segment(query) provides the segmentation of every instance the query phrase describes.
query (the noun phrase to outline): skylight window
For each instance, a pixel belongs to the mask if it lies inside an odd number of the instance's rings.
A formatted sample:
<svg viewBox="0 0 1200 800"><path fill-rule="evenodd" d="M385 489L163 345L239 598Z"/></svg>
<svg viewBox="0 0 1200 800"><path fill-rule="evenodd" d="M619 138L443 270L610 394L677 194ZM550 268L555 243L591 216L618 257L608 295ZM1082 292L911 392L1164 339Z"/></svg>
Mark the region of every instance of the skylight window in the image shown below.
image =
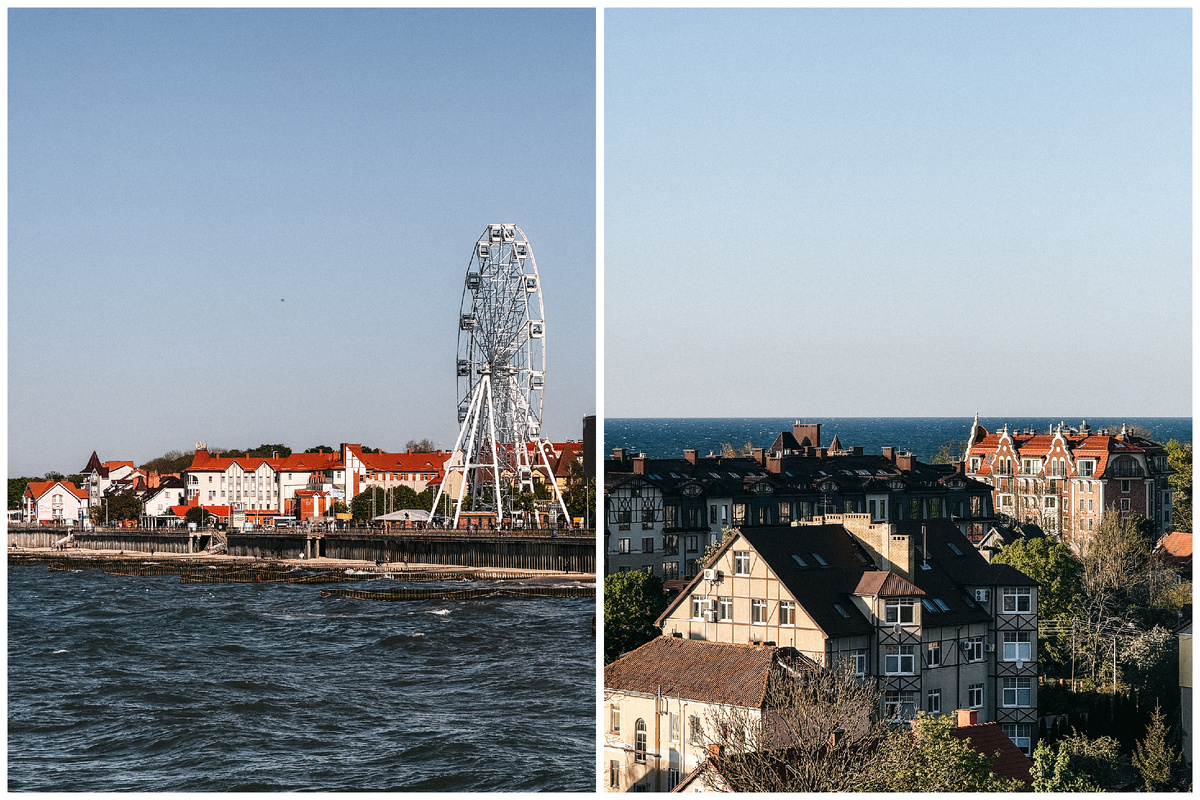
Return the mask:
<svg viewBox="0 0 1200 800"><path fill-rule="evenodd" d="M931 565L930 564L926 562L922 562L920 566L921 570L927 570L931 569Z"/></svg>
<svg viewBox="0 0 1200 800"><path fill-rule="evenodd" d="M720 479L721 477L718 473L710 471L710 475L714 478L716 479Z"/></svg>
<svg viewBox="0 0 1200 800"><path fill-rule="evenodd" d="M939 598L934 598L933 601L942 611L949 611L948 606Z"/></svg>
<svg viewBox="0 0 1200 800"><path fill-rule="evenodd" d="M683 476L680 476L673 472L672 472L670 473L669 473L671 478L681 480Z"/></svg>
<svg viewBox="0 0 1200 800"><path fill-rule="evenodd" d="M840 604L834 604L835 609L843 618L848 619L851 617L844 607Z"/></svg>
<svg viewBox="0 0 1200 800"><path fill-rule="evenodd" d="M930 612L936 612L937 610L929 599L922 599L922 603L926 610Z"/></svg>
<svg viewBox="0 0 1200 800"><path fill-rule="evenodd" d="M955 555L962 556L963 552L952 542L947 542L948 547Z"/></svg>
<svg viewBox="0 0 1200 800"><path fill-rule="evenodd" d="M970 597L963 593L962 597L967 606L972 609L976 609L977 607L974 601Z"/></svg>
<svg viewBox="0 0 1200 800"><path fill-rule="evenodd" d="M825 561L822 556L815 552L810 553L820 566L828 566L828 562Z"/></svg>
<svg viewBox="0 0 1200 800"><path fill-rule="evenodd" d="M736 479L740 478L738 474L734 472L730 472L729 474L732 478Z"/></svg>
<svg viewBox="0 0 1200 800"><path fill-rule="evenodd" d="M864 564L869 564L872 562L870 560L861 550L855 549L855 554L858 559Z"/></svg>
<svg viewBox="0 0 1200 800"><path fill-rule="evenodd" d="M799 555L793 554L792 557L801 567L806 567L808 566L807 562L802 559Z"/></svg>

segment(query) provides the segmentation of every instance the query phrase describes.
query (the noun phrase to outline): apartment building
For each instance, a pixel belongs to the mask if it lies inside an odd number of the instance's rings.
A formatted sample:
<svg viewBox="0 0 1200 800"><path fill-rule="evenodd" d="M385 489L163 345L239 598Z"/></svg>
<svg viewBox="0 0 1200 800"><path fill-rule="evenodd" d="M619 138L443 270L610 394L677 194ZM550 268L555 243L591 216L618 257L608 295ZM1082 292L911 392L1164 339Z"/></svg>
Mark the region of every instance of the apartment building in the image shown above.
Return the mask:
<svg viewBox="0 0 1200 800"><path fill-rule="evenodd" d="M953 713L957 708L975 710L981 722L997 722L1021 750L1030 753L1037 732L1037 582L1010 566L987 563L950 518L881 522L864 513L818 517L784 526L746 526L724 542L703 571L686 586L657 621L665 636L704 642L788 646L820 666L851 665L855 673L881 680L886 715L901 720L921 709L933 714Z"/></svg>
<svg viewBox="0 0 1200 800"><path fill-rule="evenodd" d="M1061 423L1044 434L1027 429L1010 431L1007 425L993 434L979 424L977 415L971 427L964 461L966 475L990 486L995 510L1022 523L1036 524L1047 533L1059 534L1076 549L1089 538L1107 507L1126 515L1137 513L1152 521L1160 534L1172 530L1170 474L1174 474L1162 445L1126 432L1094 431L1084 421L1077 430Z"/></svg>
<svg viewBox="0 0 1200 800"><path fill-rule="evenodd" d="M605 544L607 573L645 568L667 581L694 577L697 560L708 545L721 539L723 529L786 525L834 513L868 514L872 521L950 520L966 535L982 539L994 520L991 486L963 474L963 465L929 465L894 447L883 447L880 454L866 455L861 447L843 447L835 436L828 448L821 446L820 424L797 422L791 431L783 431L769 448L757 448L746 457L698 456L696 449L686 449L682 459L653 459L615 447L605 466Z"/></svg>

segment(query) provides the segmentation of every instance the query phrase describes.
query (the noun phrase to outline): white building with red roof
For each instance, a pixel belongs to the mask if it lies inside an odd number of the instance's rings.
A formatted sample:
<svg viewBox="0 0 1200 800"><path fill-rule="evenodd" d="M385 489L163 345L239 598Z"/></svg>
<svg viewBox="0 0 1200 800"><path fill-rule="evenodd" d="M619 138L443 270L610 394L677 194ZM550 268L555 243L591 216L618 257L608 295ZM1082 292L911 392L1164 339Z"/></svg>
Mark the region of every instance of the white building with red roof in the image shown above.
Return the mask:
<svg viewBox="0 0 1200 800"><path fill-rule="evenodd" d="M85 517L91 506L87 490L76 486L71 481L32 481L27 484L23 497L22 509L24 522L42 524L77 524L81 517L81 512Z"/></svg>
<svg viewBox="0 0 1200 800"><path fill-rule="evenodd" d="M1034 523L1049 533L1060 534L1076 547L1091 536L1106 508L1112 508L1124 516L1138 513L1154 523L1160 533L1172 530L1170 477L1173 473L1162 445L1127 432L1125 427L1117 434L1107 430L1093 431L1084 421L1077 430L1060 424L1044 434L1028 430L1009 430L1007 425L995 433L987 431L975 418L964 458L967 475L993 486L994 509L1023 523Z"/></svg>

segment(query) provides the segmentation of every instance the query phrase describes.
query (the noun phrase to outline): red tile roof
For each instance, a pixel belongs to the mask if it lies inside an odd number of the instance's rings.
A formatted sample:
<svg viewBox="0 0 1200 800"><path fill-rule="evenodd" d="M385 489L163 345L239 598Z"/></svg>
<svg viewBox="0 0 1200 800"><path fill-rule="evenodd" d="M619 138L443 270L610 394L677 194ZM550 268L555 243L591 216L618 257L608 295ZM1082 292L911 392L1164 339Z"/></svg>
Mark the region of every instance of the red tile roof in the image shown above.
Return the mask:
<svg viewBox="0 0 1200 800"><path fill-rule="evenodd" d="M973 725L959 726L951 731L951 735L961 740L965 740L975 750L989 757L999 754L991 768L996 775L1013 778L1021 781L1031 788L1033 783L1031 773L1032 761L1004 733L998 722L987 722Z"/></svg>
<svg viewBox="0 0 1200 800"><path fill-rule="evenodd" d="M450 457L451 453L440 451L435 452L373 453L362 453L358 446L347 447L371 470L383 472L438 472Z"/></svg>
<svg viewBox="0 0 1200 800"><path fill-rule="evenodd" d="M853 592L855 595L886 597L909 596L925 596L924 591L902 577L892 572L876 571L872 572L864 572Z"/></svg>
<svg viewBox="0 0 1200 800"><path fill-rule="evenodd" d="M31 495L35 501L57 485L61 485L65 490L81 500L89 498L86 490L75 486L71 481L31 481L27 484L26 493Z"/></svg>
<svg viewBox="0 0 1200 800"><path fill-rule="evenodd" d="M1159 544L1170 555L1178 558L1191 557L1192 553L1192 532L1173 532L1164 537Z"/></svg>

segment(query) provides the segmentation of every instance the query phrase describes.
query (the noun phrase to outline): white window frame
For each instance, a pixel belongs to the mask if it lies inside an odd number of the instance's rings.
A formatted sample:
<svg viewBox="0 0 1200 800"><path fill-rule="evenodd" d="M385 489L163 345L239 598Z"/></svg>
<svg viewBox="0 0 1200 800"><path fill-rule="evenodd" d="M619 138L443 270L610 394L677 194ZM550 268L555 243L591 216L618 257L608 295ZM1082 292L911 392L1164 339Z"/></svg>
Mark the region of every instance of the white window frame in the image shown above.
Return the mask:
<svg viewBox="0 0 1200 800"><path fill-rule="evenodd" d="M750 560L749 551L734 551L733 555L734 567L734 574L740 576L748 576L750 573Z"/></svg>
<svg viewBox="0 0 1200 800"><path fill-rule="evenodd" d="M1031 740L1032 726L1028 723L1004 723L1002 728L1006 736L1008 736L1012 742L1028 756L1031 752Z"/></svg>
<svg viewBox="0 0 1200 800"><path fill-rule="evenodd" d="M1028 677L1007 677L1003 679L1002 694L1002 706L1006 708L1026 708L1032 706L1032 680Z"/></svg>
<svg viewBox="0 0 1200 800"><path fill-rule="evenodd" d="M620 733L621 715L621 711L619 705L613 704L610 710L610 730L615 733Z"/></svg>
<svg viewBox="0 0 1200 800"><path fill-rule="evenodd" d="M1008 662L1017 661L1032 661L1032 635L1030 631L1006 631L1003 635L1003 660Z"/></svg>
<svg viewBox="0 0 1200 800"><path fill-rule="evenodd" d="M941 689L933 689L927 691L927 712L933 714L941 714Z"/></svg>
<svg viewBox="0 0 1200 800"><path fill-rule="evenodd" d="M704 599L697 595L693 595L691 599L691 619L702 619L703 615Z"/></svg>
<svg viewBox="0 0 1200 800"><path fill-rule="evenodd" d="M915 674L915 654L913 645L885 645L885 675L908 675Z"/></svg>
<svg viewBox="0 0 1200 800"><path fill-rule="evenodd" d="M885 622L889 624L899 623L902 624L913 624L915 619L914 602L911 598L885 599ZM907 621L904 616L908 617Z"/></svg>
<svg viewBox="0 0 1200 800"><path fill-rule="evenodd" d="M718 597L717 600L718 613L717 620L720 621L733 622L733 602L732 597Z"/></svg>
<svg viewBox="0 0 1200 800"><path fill-rule="evenodd" d="M984 704L984 683L970 684L968 688L968 704L969 708L982 708Z"/></svg>
<svg viewBox="0 0 1200 800"><path fill-rule="evenodd" d="M862 676L866 674L867 664L867 651L859 649L852 652L852 656L854 668L854 674L857 676Z"/></svg>
<svg viewBox="0 0 1200 800"><path fill-rule="evenodd" d="M766 624L767 620L767 604L766 600L758 599L751 599L751 620L752 624Z"/></svg>
<svg viewBox="0 0 1200 800"><path fill-rule="evenodd" d="M926 662L929 667L936 667L941 666L941 654L940 641L933 641L926 643Z"/></svg>
<svg viewBox="0 0 1200 800"><path fill-rule="evenodd" d="M780 601L779 606L779 626L793 627L795 623L795 603L792 601Z"/></svg>
<svg viewBox="0 0 1200 800"><path fill-rule="evenodd" d="M1028 587L1003 587L1002 592L1002 614L1027 614L1032 613L1032 589Z"/></svg>

